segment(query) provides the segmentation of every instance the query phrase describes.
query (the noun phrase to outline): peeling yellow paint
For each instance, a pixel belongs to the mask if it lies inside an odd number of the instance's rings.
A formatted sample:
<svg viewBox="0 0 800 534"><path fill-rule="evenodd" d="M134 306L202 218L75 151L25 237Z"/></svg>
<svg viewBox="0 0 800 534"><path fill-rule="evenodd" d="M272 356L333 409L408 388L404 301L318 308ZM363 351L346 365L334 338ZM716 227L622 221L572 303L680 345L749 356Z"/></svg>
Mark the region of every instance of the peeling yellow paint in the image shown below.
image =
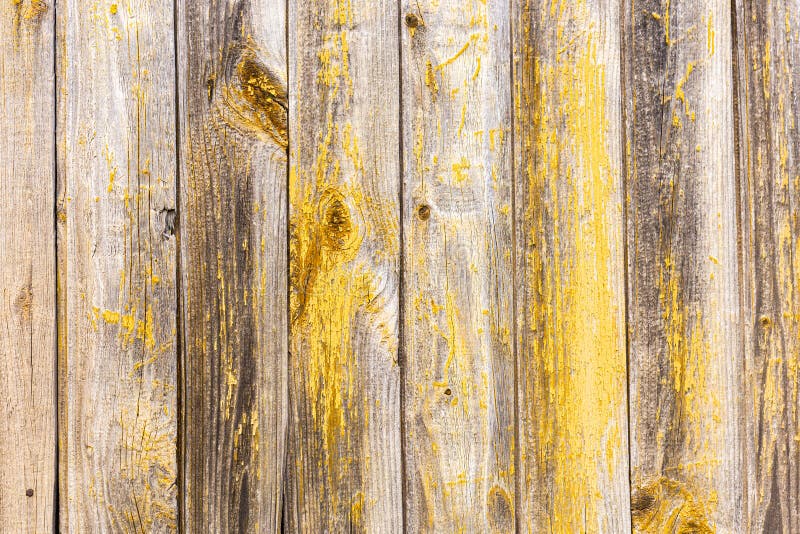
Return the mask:
<svg viewBox="0 0 800 534"><path fill-rule="evenodd" d="M549 491L547 513L551 532L574 532L603 530L601 480L620 476L617 467L625 450L622 428L625 400L624 326L618 319L623 300L612 264L612 247L621 224L612 222L620 208L615 202L620 169L613 167L608 152L609 121L606 100L606 67L598 61L597 47L602 35L592 28L586 2L553 1L558 7L558 51L556 57L535 55L528 47L535 85L530 92L534 125L523 130L522 145L531 147L524 168L529 183L524 225L534 232L527 238L538 244L528 251L526 281L530 297L526 313L529 318L529 330L526 334L532 365L525 392L529 416L537 422L533 439L521 442L521 457L537 466L538 477L547 476ZM526 485L546 483L542 477L522 483ZM581 32L566 32L572 25L582 28ZM544 198L548 208L541 208Z"/></svg>

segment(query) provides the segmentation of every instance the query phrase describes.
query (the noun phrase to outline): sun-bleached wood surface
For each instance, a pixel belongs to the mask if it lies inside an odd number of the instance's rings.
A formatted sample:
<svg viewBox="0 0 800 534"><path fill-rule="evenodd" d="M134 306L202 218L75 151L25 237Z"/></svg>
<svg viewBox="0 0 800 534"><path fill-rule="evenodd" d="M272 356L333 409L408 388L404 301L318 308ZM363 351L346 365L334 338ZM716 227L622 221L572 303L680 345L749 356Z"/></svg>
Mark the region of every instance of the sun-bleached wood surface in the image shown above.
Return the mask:
<svg viewBox="0 0 800 534"><path fill-rule="evenodd" d="M3 2L0 6L0 196L0 312L0 525L5 529L20 533L53 532L54 520L56 473L56 331L54 319L56 307L55 230L53 219L55 180L54 167L54 17L52 11L27 2Z"/></svg>
<svg viewBox="0 0 800 534"><path fill-rule="evenodd" d="M800 103L800 3L796 0L287 0L6 0L0 7L0 521L3 532L641 532L800 533L800 218Z"/></svg>

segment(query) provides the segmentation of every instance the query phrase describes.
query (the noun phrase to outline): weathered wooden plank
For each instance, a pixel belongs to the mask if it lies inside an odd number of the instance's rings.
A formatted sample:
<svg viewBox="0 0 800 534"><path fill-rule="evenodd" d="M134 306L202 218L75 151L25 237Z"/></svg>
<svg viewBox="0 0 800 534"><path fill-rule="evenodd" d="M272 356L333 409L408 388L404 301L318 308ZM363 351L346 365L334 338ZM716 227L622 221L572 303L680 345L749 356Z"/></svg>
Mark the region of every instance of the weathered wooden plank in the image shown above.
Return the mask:
<svg viewBox="0 0 800 534"><path fill-rule="evenodd" d="M514 388L512 274L511 124L509 2L403 0L404 25L402 35L404 208L403 212L404 248L404 423L407 528L414 532L507 532L514 529Z"/></svg>
<svg viewBox="0 0 800 534"><path fill-rule="evenodd" d="M625 307L622 132L620 101L620 39L616 27L619 17L618 2L607 0L568 1L518 0L513 6L516 219L519 469L519 526L521 532L624 532L630 529L626 401Z"/></svg>
<svg viewBox="0 0 800 534"><path fill-rule="evenodd" d="M276 532L280 529L287 413L287 240L286 236L287 128L285 2L273 0L214 1L208 2L178 2L178 21L181 202L179 230L182 282L181 304L183 387L182 469L185 529L190 532Z"/></svg>
<svg viewBox="0 0 800 534"><path fill-rule="evenodd" d="M742 347L737 250L735 166L732 101L731 4L721 0L679 1L659 0L625 2L624 28L625 112L627 137L628 202L627 211L631 456L633 529L646 532L679 531L690 528L700 532L744 532L742 450L739 396L741 392Z"/></svg>
<svg viewBox="0 0 800 534"><path fill-rule="evenodd" d="M176 529L176 319L175 240L171 232L175 203L175 125L172 2L145 0L89 2L66 0L57 9L58 149L58 198L59 354L60 524L63 532L111 531L162 532Z"/></svg>
<svg viewBox="0 0 800 534"><path fill-rule="evenodd" d="M49 532L53 530L56 462L55 299L55 235L53 218L54 176L53 108L55 104L53 82L53 42L54 18L51 6L39 0L17 0L0 3L0 173L0 258L0 398L0 498L0 529L10 532Z"/></svg>
<svg viewBox="0 0 800 534"><path fill-rule="evenodd" d="M800 4L795 1L742 1L737 2L737 32L735 56L738 74L739 147L743 274L742 306L745 313L744 407L743 418L746 435L743 453L745 459L747 532L800 532L800 396L800 286L797 279L800 266L800 226L797 209L800 198L800 135L797 123L800 112L797 91L800 86Z"/></svg>
<svg viewBox="0 0 800 534"><path fill-rule="evenodd" d="M396 2L386 0L338 0L334 2L291 2L289 7L290 151L290 422L286 496L286 531L293 532L401 531L402 527L401 454L398 350L399 250L398 18Z"/></svg>

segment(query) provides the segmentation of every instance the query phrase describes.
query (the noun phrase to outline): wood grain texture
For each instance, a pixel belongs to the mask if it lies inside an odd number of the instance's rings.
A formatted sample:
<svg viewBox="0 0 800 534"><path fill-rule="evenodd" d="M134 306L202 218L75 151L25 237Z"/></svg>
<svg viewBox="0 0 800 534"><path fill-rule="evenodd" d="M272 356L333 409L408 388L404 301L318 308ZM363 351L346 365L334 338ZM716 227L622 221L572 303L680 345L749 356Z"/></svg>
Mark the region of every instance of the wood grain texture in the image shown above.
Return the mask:
<svg viewBox="0 0 800 534"><path fill-rule="evenodd" d="M63 532L112 531L163 532L176 530L176 307L175 242L171 229L175 203L175 82L171 2L164 0L98 1L67 0L59 3L57 12L58 144L58 201L59 353L60 527Z"/></svg>
<svg viewBox="0 0 800 534"><path fill-rule="evenodd" d="M724 1L629 0L625 3L623 44L628 185L627 226L629 295L629 346L632 503L632 526L636 532L686 531L701 532L743 532L745 474L742 468L742 428L740 414L742 357L737 244L737 227L731 51L731 5Z"/></svg>
<svg viewBox="0 0 800 534"><path fill-rule="evenodd" d="M735 54L738 69L739 157L743 269L742 292L745 330L743 412L745 436L743 455L746 460L746 531L756 533L800 532L800 396L800 287L798 283L800 268L800 225L797 208L800 197L800 136L797 123L800 111L797 93L800 86L800 4L795 1L747 1L737 1L737 32Z"/></svg>
<svg viewBox="0 0 800 534"><path fill-rule="evenodd" d="M289 7L290 211L290 421L286 495L286 531L291 532L394 532L402 530L401 456L398 343L399 268L398 31L397 3L386 0L338 0L330 2L291 2Z"/></svg>
<svg viewBox="0 0 800 534"><path fill-rule="evenodd" d="M287 409L287 256L286 251L287 113L285 33L285 2L272 0L209 1L205 2L179 2L177 13L181 173L181 194L179 232L182 281L181 309L183 385L182 469L185 529L189 532L278 532L281 519Z"/></svg>
<svg viewBox="0 0 800 534"><path fill-rule="evenodd" d="M0 2L0 177L0 298L0 460L0 530L18 533L49 532L53 530L56 465L55 295L54 160L53 11L50 4L36 0Z"/></svg>
<svg viewBox="0 0 800 534"><path fill-rule="evenodd" d="M627 444L624 263L622 207L623 203L622 126L620 106L620 39L615 27L620 15L617 1L526 1L513 4L516 220L519 471L519 528L521 532L622 532L630 529Z"/></svg>
<svg viewBox="0 0 800 534"><path fill-rule="evenodd" d="M508 2L411 1L402 2L404 21L402 35L404 206L404 407L407 528L413 532L508 532L514 529L514 386L512 281L511 114Z"/></svg>

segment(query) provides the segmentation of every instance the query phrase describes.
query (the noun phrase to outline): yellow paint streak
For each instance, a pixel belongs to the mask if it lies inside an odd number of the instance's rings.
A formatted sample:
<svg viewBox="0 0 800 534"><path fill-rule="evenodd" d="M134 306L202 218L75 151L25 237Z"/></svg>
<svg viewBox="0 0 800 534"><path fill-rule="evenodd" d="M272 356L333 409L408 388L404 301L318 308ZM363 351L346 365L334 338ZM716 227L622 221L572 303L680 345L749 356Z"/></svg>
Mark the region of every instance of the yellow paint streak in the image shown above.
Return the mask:
<svg viewBox="0 0 800 534"><path fill-rule="evenodd" d="M652 18L661 22L664 28L665 42L667 46L671 46L675 42L671 39L670 32L670 8L671 0L666 0L666 2L663 15L654 11L650 14Z"/></svg>
<svg viewBox="0 0 800 534"><path fill-rule="evenodd" d="M715 32L713 24L713 13L709 13L707 24L707 45L708 55L713 56L715 52Z"/></svg>
<svg viewBox="0 0 800 534"><path fill-rule="evenodd" d="M440 71L446 67L450 65L466 52L472 42L472 39L466 43L451 57L446 60L435 67L435 71Z"/></svg>
<svg viewBox="0 0 800 534"><path fill-rule="evenodd" d="M528 309L534 377L526 382L536 385L525 394L531 399L528 410L532 421L536 421L535 444L523 442L521 455L538 454L534 463L547 471L550 496L547 511L551 532L576 532L601 530L601 479L618 476L616 466L624 449L620 424L625 392L624 326L617 320L622 303L613 268L612 244L617 238L620 223L612 223L619 209L614 202L619 170L612 167L607 150L609 125L606 104L606 67L597 60L598 32L594 30L569 33L567 27L591 28L585 2L572 3L561 1L559 5L558 50L563 50L555 58L534 56L533 126L524 143L532 148L526 167L530 184L526 216L528 228L534 229L537 246L529 251L527 281L531 298ZM543 197L547 199L548 209L542 209ZM530 484L545 484L544 477Z"/></svg>
<svg viewBox="0 0 800 534"><path fill-rule="evenodd" d="M99 316L106 323L112 325L119 325L121 328L120 334L126 345L136 339L143 341L146 348L151 349L155 348L155 341L153 335L153 320L152 307L148 305L144 320L138 318L134 307L129 313L121 313L117 311L109 310L105 310L101 313L98 308L93 308L94 318L95 322Z"/></svg>
<svg viewBox="0 0 800 534"><path fill-rule="evenodd" d="M468 180L469 179L469 175L467 171L471 167L470 163L466 158L462 156L460 160L452 164L452 177L455 183L460 184Z"/></svg>
<svg viewBox="0 0 800 534"><path fill-rule="evenodd" d="M692 460L682 464L667 466L668 470L677 471L681 480L712 481L720 463L717 454L721 445L714 440L718 433L715 429L721 424L720 403L710 386L713 382L711 374L720 356L714 348L717 344L707 333L702 310L694 306L688 306L684 299L681 274L672 258L668 254L659 272L659 297L661 304L667 347L667 358L671 371L671 385L680 404L673 415L670 426L675 432L680 428L685 435L685 451ZM704 495L695 493L694 498L709 508L713 507L715 496L708 494ZM664 435L658 435L659 447L663 451L667 446ZM709 486L699 482L695 485L700 488Z"/></svg>
<svg viewBox="0 0 800 534"><path fill-rule="evenodd" d="M437 86L435 71L430 60L426 61L425 82L426 85L434 94L438 92L438 84Z"/></svg>
<svg viewBox="0 0 800 534"><path fill-rule="evenodd" d="M381 294L386 281L384 272L374 266L399 253L398 227L385 214L397 210L387 199L371 197L366 191L361 179L373 162L362 159L358 126L346 121L352 101L352 83L349 72L349 30L343 29L325 37L318 54L317 90L301 96L328 105L322 112L315 111L320 120L314 123L317 147L295 147L289 172L290 218L290 291L291 353L296 355L293 372L299 377L310 426L308 433L318 439L319 464L311 467L327 479L332 505L350 513L354 525L360 522L369 497L356 490L345 498L341 491L353 463L368 467L368 459L352 457L353 451L361 451L361 444L351 443L354 428L366 429L369 424L369 406L374 400L360 398L360 362L368 355L359 353L358 348L369 342L369 350L395 354L397 341L390 322L381 316L388 297ZM334 14L332 23L342 27L352 19L348 0L337 0L337 5L346 7ZM433 76L430 64L426 75Z"/></svg>
<svg viewBox="0 0 800 534"><path fill-rule="evenodd" d="M695 67L693 63L689 62L686 67L686 71L683 77L678 81L675 92L675 97L676 101L680 101L684 107L684 111L687 116L693 117L689 104L684 91L684 87L693 71Z"/></svg>

